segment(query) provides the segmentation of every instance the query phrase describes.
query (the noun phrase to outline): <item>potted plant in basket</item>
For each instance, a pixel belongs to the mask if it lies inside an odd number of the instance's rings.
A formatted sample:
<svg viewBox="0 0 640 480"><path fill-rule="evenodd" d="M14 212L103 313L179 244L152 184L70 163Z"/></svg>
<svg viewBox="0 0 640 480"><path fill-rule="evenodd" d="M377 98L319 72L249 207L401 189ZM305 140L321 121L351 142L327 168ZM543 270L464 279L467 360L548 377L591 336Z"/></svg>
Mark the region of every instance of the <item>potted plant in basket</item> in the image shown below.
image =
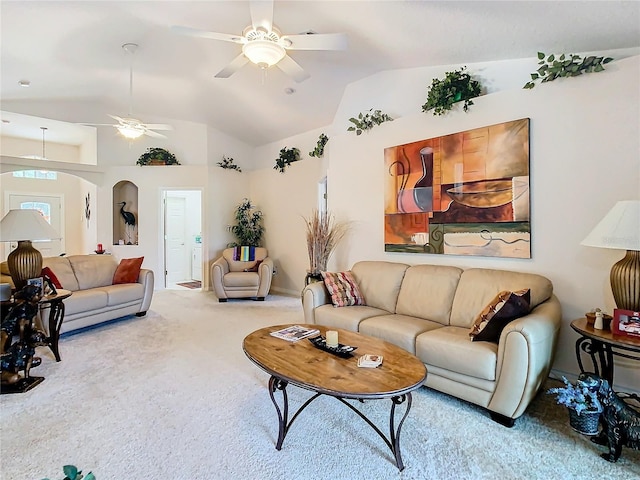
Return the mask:
<svg viewBox="0 0 640 480"><path fill-rule="evenodd" d="M550 388L547 393L557 395L557 403L566 406L569 412L570 422L571 427L578 432L585 435L594 435L598 433L599 418L602 411L602 406L598 398L595 390L592 390L588 384L579 379L574 386L563 376L564 387Z"/></svg>

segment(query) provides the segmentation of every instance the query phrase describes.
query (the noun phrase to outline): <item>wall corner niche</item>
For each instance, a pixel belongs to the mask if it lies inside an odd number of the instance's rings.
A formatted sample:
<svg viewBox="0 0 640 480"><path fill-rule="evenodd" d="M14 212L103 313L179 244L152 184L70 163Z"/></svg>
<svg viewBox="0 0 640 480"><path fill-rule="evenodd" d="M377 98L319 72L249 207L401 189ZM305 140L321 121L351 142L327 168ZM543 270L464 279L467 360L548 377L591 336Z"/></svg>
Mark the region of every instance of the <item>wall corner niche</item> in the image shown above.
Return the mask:
<svg viewBox="0 0 640 480"><path fill-rule="evenodd" d="M138 186L126 179L115 184L113 188L113 245L138 245Z"/></svg>

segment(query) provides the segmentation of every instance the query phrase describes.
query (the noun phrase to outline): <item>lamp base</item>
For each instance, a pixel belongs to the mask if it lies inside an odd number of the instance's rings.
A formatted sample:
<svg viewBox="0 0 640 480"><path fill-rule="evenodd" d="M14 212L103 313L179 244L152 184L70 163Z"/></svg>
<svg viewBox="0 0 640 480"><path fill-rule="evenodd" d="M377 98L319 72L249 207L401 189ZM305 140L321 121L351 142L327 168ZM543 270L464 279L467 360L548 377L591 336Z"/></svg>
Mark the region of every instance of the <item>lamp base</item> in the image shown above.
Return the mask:
<svg viewBox="0 0 640 480"><path fill-rule="evenodd" d="M611 286L617 307L621 309L636 311L640 311L640 251L627 250L625 257L613 265L611 270L610 277Z"/></svg>
<svg viewBox="0 0 640 480"><path fill-rule="evenodd" d="M18 241L18 246L15 250L11 252L7 258L7 262L12 279L16 290L20 290L26 285L28 280L32 278L40 277L43 261L41 253L33 247L31 240Z"/></svg>

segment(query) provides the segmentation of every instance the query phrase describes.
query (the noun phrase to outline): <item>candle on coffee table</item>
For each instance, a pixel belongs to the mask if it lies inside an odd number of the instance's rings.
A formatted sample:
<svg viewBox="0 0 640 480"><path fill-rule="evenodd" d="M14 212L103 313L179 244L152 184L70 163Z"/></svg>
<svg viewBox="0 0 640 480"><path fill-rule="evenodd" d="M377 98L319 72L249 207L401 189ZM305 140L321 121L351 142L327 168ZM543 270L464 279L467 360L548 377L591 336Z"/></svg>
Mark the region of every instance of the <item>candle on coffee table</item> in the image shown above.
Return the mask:
<svg viewBox="0 0 640 480"><path fill-rule="evenodd" d="M338 345L338 333L339 332L330 330L326 332L326 345L330 347L337 347Z"/></svg>

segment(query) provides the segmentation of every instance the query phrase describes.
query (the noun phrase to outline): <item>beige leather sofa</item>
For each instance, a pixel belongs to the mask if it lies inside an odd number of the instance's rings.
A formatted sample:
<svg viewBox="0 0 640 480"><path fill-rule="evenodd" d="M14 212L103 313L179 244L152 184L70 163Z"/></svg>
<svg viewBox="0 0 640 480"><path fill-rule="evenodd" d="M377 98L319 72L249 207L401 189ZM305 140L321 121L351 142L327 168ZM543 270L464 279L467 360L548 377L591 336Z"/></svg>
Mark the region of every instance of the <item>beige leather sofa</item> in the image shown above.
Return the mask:
<svg viewBox="0 0 640 480"><path fill-rule="evenodd" d="M233 259L233 248L228 248L223 251L222 256L211 265L211 279L215 293L220 302L226 302L228 298L255 298L262 302L269 293L273 274L273 260L269 258L266 248L256 247L254 261L238 261Z"/></svg>
<svg viewBox="0 0 640 480"><path fill-rule="evenodd" d="M521 416L548 376L552 363L561 322L561 308L549 280L540 275L487 269L461 269L449 266L415 265L376 261L365 261L354 264L352 272L365 299L366 306L333 307L323 282L312 283L304 288L302 295L305 322L356 331L389 341L413 353L425 363L428 372L425 385L488 409L493 420L510 427ZM528 315L510 322L502 332L498 344L480 341L472 342L468 334L476 318L498 293L505 290L514 291L530 287L532 309Z"/></svg>
<svg viewBox="0 0 640 480"><path fill-rule="evenodd" d="M112 285L112 281L119 262L111 255L73 255L61 257L48 257L43 259L43 267L49 267L57 278L64 289L73 291L72 295L64 300L65 314L60 333L72 331L106 321L130 315L144 316L149 308L152 300L154 285L153 271L141 268L137 283ZM4 272L9 272L3 264L1 282L10 283L10 278L5 277ZM43 321L43 326L48 336L48 323ZM45 309L42 313L42 318L48 318L48 313Z"/></svg>

